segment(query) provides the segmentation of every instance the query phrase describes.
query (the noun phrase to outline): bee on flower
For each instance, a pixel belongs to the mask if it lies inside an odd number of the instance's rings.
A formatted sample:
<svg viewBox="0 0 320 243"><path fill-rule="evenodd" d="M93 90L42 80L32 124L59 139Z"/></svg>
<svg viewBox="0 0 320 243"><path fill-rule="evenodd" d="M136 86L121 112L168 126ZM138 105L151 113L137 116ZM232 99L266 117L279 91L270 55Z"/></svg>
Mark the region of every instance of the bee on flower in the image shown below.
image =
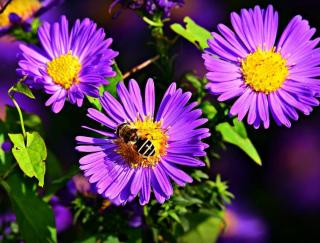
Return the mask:
<svg viewBox="0 0 320 243"><path fill-rule="evenodd" d="M172 180L180 186L192 182L192 178L178 167L182 166L197 167L205 164L197 158L206 155L204 149L209 146L200 140L210 136L209 129L200 127L208 121L201 117L202 113L201 109L195 109L197 102L187 104L192 94L188 92L184 93L181 89L177 89L175 83L171 84L165 94L157 111L155 104L155 90L153 80L149 79L146 85L144 99L143 100L139 86L135 80L130 80L128 90L122 81L117 86L119 101L106 91L100 101L105 113L89 108L87 116L105 126L105 130L84 127L103 136L99 138L80 136L76 138L79 144L76 149L81 152L90 153L80 159L80 168L84 171L84 175L88 177L90 183L96 184L97 192L117 204L123 204L134 199L138 194L141 205L148 204L152 190L157 200L161 203L170 198L173 193Z"/></svg>

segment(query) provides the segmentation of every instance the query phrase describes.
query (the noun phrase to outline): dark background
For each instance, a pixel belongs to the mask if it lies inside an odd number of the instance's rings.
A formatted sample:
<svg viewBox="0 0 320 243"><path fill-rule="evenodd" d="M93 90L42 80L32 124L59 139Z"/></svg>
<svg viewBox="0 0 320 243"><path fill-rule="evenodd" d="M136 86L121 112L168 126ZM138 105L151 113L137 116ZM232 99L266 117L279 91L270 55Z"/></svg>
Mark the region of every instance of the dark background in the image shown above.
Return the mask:
<svg viewBox="0 0 320 243"><path fill-rule="evenodd" d="M293 122L292 128L276 127L274 123L268 130L248 128L249 135L263 159L263 167L257 165L239 149L227 145L227 151L222 151L221 160L212 161L212 175L220 173L223 180L229 181L230 190L237 197L231 209L235 208L247 217L258 220L262 228L262 232L259 237L240 237L236 239L228 236L228 231L221 242L320 242L320 109L316 108L310 116L301 116L298 122ZM124 72L155 55L153 48L149 45L150 35L146 24L131 10L122 10L119 16L114 20L108 12L108 5L111 1L97 0L92 1L67 0L54 14L50 13L45 16L51 20L57 20L60 13L66 14L72 23L76 18L90 17L100 25L106 28L107 35L114 39L113 49L121 52L117 59L120 69ZM229 18L230 12L259 5L265 9L268 4L272 4L279 13L279 34L293 16L300 15L309 21L310 25L316 28L320 27L320 1L254 1L186 0L185 6L172 12L172 20L181 22L184 16L188 15L210 31L216 31L216 24L221 23L230 24ZM34 102L29 101L25 107L29 110L34 111L42 116L48 129L48 143L66 167L78 159L73 149L75 143L63 139L73 137L79 133L78 129L84 121L78 118L84 115L80 112L72 116L67 121L60 118L65 116L73 110L68 104L59 116L54 116L49 110ZM188 42L181 39L175 47L177 55L175 76L173 81L181 81L184 73L192 70L203 76L205 71L200 52ZM1 90L2 94L8 85L14 81L12 74L6 74L11 67L13 74L16 63L16 58L10 58L12 64L8 64L8 57L0 55ZM136 75L140 78L155 77L155 70L151 67ZM236 222L241 226L241 218ZM248 231L253 228L249 224ZM318 30L314 36L319 36ZM0 100L6 100L3 95ZM56 127L49 126L54 123ZM13 46L12 53L16 50Z"/></svg>

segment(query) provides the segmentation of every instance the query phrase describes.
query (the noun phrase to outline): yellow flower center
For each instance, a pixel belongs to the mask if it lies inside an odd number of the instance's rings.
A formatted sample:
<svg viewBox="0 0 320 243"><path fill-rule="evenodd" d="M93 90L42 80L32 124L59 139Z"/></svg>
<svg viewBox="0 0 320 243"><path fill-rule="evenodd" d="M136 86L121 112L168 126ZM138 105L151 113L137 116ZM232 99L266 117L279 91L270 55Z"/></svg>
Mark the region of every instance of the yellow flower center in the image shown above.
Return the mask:
<svg viewBox="0 0 320 243"><path fill-rule="evenodd" d="M262 92L267 94L276 90L281 87L286 78L288 74L288 68L286 65L286 59L283 58L280 53L274 51L274 49L269 51L265 51L258 49L254 53L250 53L246 58L241 61L241 67L243 76L246 84L247 84L254 90L258 92Z"/></svg>
<svg viewBox="0 0 320 243"><path fill-rule="evenodd" d="M121 138L116 139L115 142L118 146L116 152L121 155L124 159L132 168L143 167L148 167L156 165L160 160L160 158L166 154L168 136L165 130L161 128L162 122L154 122L152 118L146 116L143 120L139 119L129 124L131 127L137 129L137 134L139 139L146 140L146 139L150 141L154 147L154 154L151 156L144 156L138 152L139 149L136 144L132 143L125 143L123 139Z"/></svg>
<svg viewBox="0 0 320 243"><path fill-rule="evenodd" d="M31 17L36 11L40 9L41 5L41 3L37 0L14 0L10 2L10 3L6 8L4 12L0 14L0 27L6 27L10 26L10 22L9 17L10 13L14 13L20 16L23 21L24 21Z"/></svg>
<svg viewBox="0 0 320 243"><path fill-rule="evenodd" d="M70 50L67 54L61 55L58 57L47 63L47 72L51 78L52 78L55 83L61 85L63 88L68 89L74 84L80 83L79 82L79 72L81 68L81 65L79 61L78 57L72 55L71 51Z"/></svg>

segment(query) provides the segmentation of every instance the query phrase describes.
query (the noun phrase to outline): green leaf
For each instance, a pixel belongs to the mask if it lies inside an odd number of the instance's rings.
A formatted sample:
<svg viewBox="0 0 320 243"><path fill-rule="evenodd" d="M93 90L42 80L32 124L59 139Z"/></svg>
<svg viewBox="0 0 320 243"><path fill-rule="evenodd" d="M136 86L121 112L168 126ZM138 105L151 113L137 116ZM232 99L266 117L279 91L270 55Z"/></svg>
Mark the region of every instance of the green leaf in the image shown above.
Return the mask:
<svg viewBox="0 0 320 243"><path fill-rule="evenodd" d="M107 237L105 241L102 242L109 243L120 243L120 242L118 238L118 237L111 235Z"/></svg>
<svg viewBox="0 0 320 243"><path fill-rule="evenodd" d="M29 87L21 82L17 82L19 83L16 83L13 89L13 91L20 93L21 93L32 99L35 99L35 97Z"/></svg>
<svg viewBox="0 0 320 243"><path fill-rule="evenodd" d="M95 236L91 236L83 240L78 241L76 242L83 243L96 243L97 241L96 237Z"/></svg>
<svg viewBox="0 0 320 243"><path fill-rule="evenodd" d="M37 196L32 184L23 179L16 174L12 174L5 183L5 181L0 182L7 192L11 202L12 206L17 218L18 225L24 241L28 243L57 242L55 223L53 213L51 207L41 199Z"/></svg>
<svg viewBox="0 0 320 243"><path fill-rule="evenodd" d="M208 101L205 101L201 103L201 108L203 112L209 120L211 120L216 116L218 112L216 108Z"/></svg>
<svg viewBox="0 0 320 243"><path fill-rule="evenodd" d="M36 132L31 133L27 132L27 143L26 145L22 134L9 134L9 137L13 144L12 152L20 167L25 174L29 177L36 177L39 182L39 186L43 187L44 183L44 178L46 166L45 164L45 160L47 157L47 152L45 143L41 136Z"/></svg>
<svg viewBox="0 0 320 243"><path fill-rule="evenodd" d="M123 80L123 76L122 73L119 68L117 64L115 63L112 67L115 72L116 72L116 76L111 78L108 78L109 84L103 86L104 90L102 91L107 91L113 95L115 97L117 95L116 88L118 83Z"/></svg>
<svg viewBox="0 0 320 243"><path fill-rule="evenodd" d="M0 131L0 162L1 166L5 165L5 153L2 148L3 141L4 143L5 141L5 137L1 130Z"/></svg>
<svg viewBox="0 0 320 243"><path fill-rule="evenodd" d="M88 100L94 107L95 108L101 111L102 107L100 103L98 98L90 97L91 96L86 96Z"/></svg>
<svg viewBox="0 0 320 243"><path fill-rule="evenodd" d="M179 24L176 23L171 25L171 29L179 35L180 35L195 45L201 50L203 50L208 47L207 40L213 37L212 36L210 32L204 28L198 25L189 17L185 17L183 21L187 24L185 28Z"/></svg>
<svg viewBox="0 0 320 243"><path fill-rule="evenodd" d="M21 131L21 128L19 116L17 111L15 108L7 106L6 109L6 121L7 131L11 131L13 133L17 133ZM36 115L31 113L23 112L24 123L26 127L27 130L38 131L41 135L43 132L42 121L40 117Z"/></svg>
<svg viewBox="0 0 320 243"><path fill-rule="evenodd" d="M117 94L116 89L118 83L123 80L123 77L121 72L119 68L116 63L112 66L112 67L116 74L114 77L110 78L108 78L109 84L101 86L99 90L100 95L102 95L104 91L108 91L109 93L115 97L116 97ZM96 109L101 110L102 108L98 98L87 96L88 101L93 105Z"/></svg>
<svg viewBox="0 0 320 243"><path fill-rule="evenodd" d="M208 214L202 213L194 213L187 216L188 221L190 224L189 228L192 229L180 237L179 237L177 242L182 243L206 242L216 242L221 230L222 221L220 218L212 216Z"/></svg>
<svg viewBox="0 0 320 243"><path fill-rule="evenodd" d="M13 165L14 164L13 157L11 154L12 153L4 153L6 152L2 149L2 145L7 139L8 138L4 135L7 134L6 124L2 121L0 119L0 175L3 176L7 174L9 172Z"/></svg>
<svg viewBox="0 0 320 243"><path fill-rule="evenodd" d="M27 126L29 128L34 129L38 129L38 131L41 124L41 122L42 122L40 117L34 114L24 113L24 122L25 126Z"/></svg>
<svg viewBox="0 0 320 243"><path fill-rule="evenodd" d="M257 151L254 146L250 140L247 136L246 129L243 123L238 121L236 118L232 121L234 122L234 126L232 126L228 123L227 122L221 123L216 126L216 130L220 132L222 135L223 141L227 142L239 147L241 149L252 159L258 164L262 166L262 162L260 157Z"/></svg>
<svg viewBox="0 0 320 243"><path fill-rule="evenodd" d="M43 197L45 201L49 201L54 194L60 189L65 186L70 179L79 172L79 168L77 167L73 167L75 168L69 169L69 170L66 174L59 178L52 181L51 182L51 183L47 185L45 189L45 193ZM48 165L49 163L49 157L48 159ZM49 172L49 169L48 170Z"/></svg>
<svg viewBox="0 0 320 243"><path fill-rule="evenodd" d="M47 149L46 169L47 171L46 175L52 179L54 179L64 177L65 174L59 160L53 152L49 149Z"/></svg>
<svg viewBox="0 0 320 243"><path fill-rule="evenodd" d="M31 30L29 31L24 31L26 30L22 27L18 27L12 28L9 33L13 36L18 40L21 40L27 43L37 44L38 43L37 32L38 29L41 24L41 22L38 18L34 18L31 24Z"/></svg>
<svg viewBox="0 0 320 243"><path fill-rule="evenodd" d="M209 176L207 174L200 170L195 170L191 175L194 179L200 182L204 179L209 179Z"/></svg>
<svg viewBox="0 0 320 243"><path fill-rule="evenodd" d="M202 91L202 80L201 80L193 74L191 73L187 73L185 76L185 78L196 90L199 95Z"/></svg>

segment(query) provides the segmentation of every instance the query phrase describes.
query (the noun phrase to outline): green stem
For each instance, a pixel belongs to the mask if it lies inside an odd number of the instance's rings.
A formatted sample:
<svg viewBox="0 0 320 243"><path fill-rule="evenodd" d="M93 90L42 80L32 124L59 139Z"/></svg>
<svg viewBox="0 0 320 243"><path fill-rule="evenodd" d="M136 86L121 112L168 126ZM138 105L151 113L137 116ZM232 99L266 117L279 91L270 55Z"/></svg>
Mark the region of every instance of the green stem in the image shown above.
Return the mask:
<svg viewBox="0 0 320 243"><path fill-rule="evenodd" d="M6 180L6 179L11 173L15 168L17 165L16 161L5 173L1 178L2 180Z"/></svg>
<svg viewBox="0 0 320 243"><path fill-rule="evenodd" d="M8 94L10 98L15 106L19 114L19 116L22 132L25 139L26 139L26 131L25 129L23 117L21 109L19 105L15 99L14 96L15 95L10 93L14 92L14 86L12 87L8 90Z"/></svg>
<svg viewBox="0 0 320 243"><path fill-rule="evenodd" d="M173 71L173 62L171 58L170 57L170 49L172 44L173 44L166 35L165 31L164 30L164 24L160 14L153 16L152 22L147 22L151 31L151 35L153 38L154 46L157 53L160 57L158 61L155 64L159 69L161 73L160 77L163 82L169 83L171 79L172 81Z"/></svg>
<svg viewBox="0 0 320 243"><path fill-rule="evenodd" d="M145 17L143 17L143 20L151 26L158 27L163 27L163 23L162 23L161 19L156 21L150 20L149 18Z"/></svg>

